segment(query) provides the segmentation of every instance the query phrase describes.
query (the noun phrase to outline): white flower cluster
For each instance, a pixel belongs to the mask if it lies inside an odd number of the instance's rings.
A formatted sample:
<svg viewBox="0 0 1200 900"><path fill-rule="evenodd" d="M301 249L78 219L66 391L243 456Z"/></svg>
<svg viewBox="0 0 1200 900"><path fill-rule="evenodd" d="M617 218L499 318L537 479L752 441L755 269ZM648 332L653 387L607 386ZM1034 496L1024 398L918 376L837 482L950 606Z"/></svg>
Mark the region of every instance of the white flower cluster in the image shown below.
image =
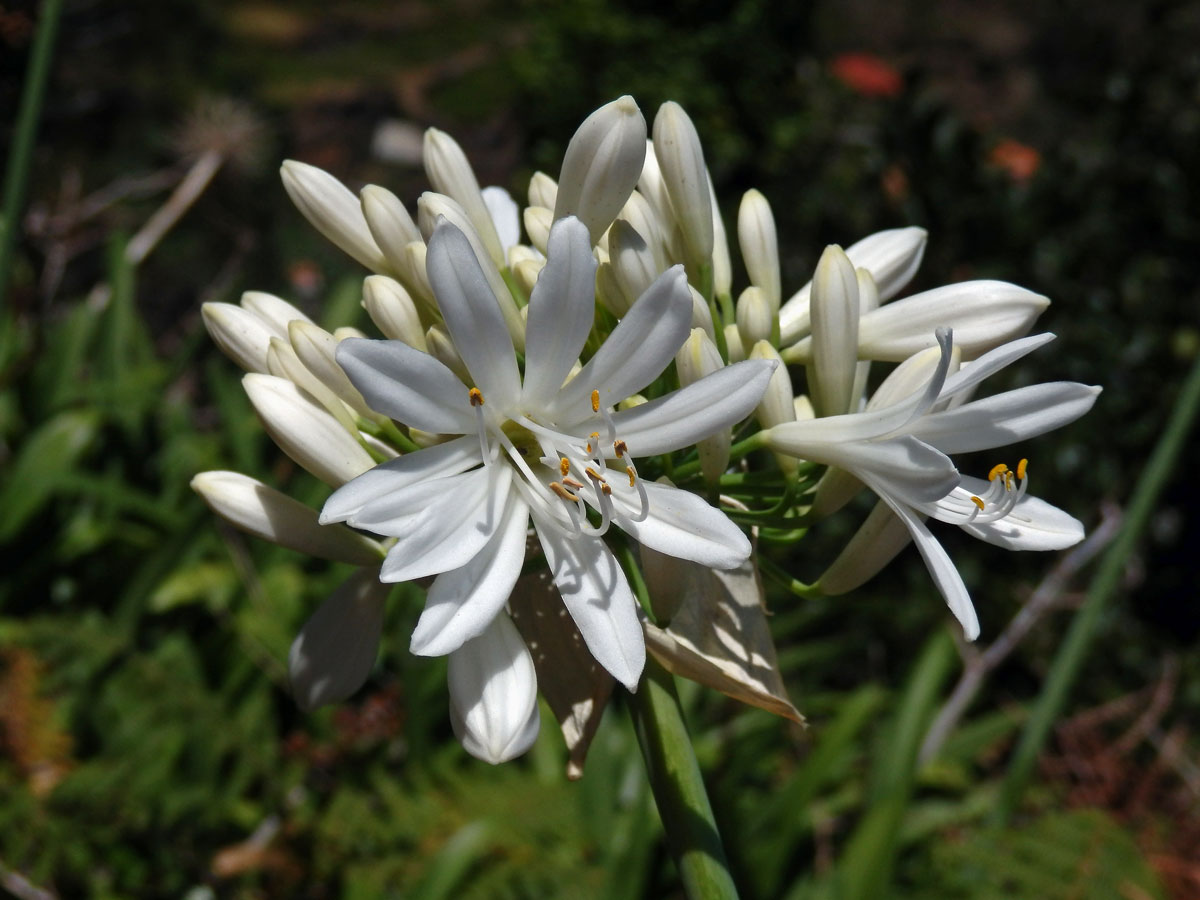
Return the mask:
<svg viewBox="0 0 1200 900"><path fill-rule="evenodd" d="M1023 336L1049 301L1014 285L983 281L947 286L890 303L917 271L927 236L918 227L879 232L848 248L828 247L811 282L784 300L774 220L767 199L752 189L741 200L735 233L750 284L733 299L729 244L696 130L677 103L660 107L651 134L633 98L621 97L590 114L570 141L558 179L535 173L523 212L502 188L481 188L460 146L440 130L427 131L423 159L432 190L418 198L415 215L384 187L368 186L357 196L324 171L295 161L283 164L283 183L296 205L321 233L374 273L364 281L363 305L386 340L368 340L351 328L328 333L282 299L252 291L238 305L206 304L203 318L217 344L247 371L243 384L269 435L295 462L335 489L319 514L253 479L231 472L201 473L192 483L214 510L248 532L307 553L364 567L313 615L291 648L290 667L296 698L306 708L343 699L364 683L376 655L387 583L433 578L410 650L423 655L448 655L452 724L469 753L495 763L530 747L539 722L534 661L506 609L531 547L538 549L589 652L618 682L635 690L646 658L638 603L612 541L715 569L736 568L752 556L742 525L756 524L753 507L731 518L689 487L716 498L733 464L765 463L774 476L761 479L769 520L806 525L838 510L864 485L882 502L816 586L826 593L843 593L872 576L912 537L969 639L979 630L962 580L923 522L930 516L1012 549L1052 549L1080 540L1080 523L1026 493L1027 465L995 467L986 481L960 476L947 454L997 447L1057 428L1089 409L1099 389L1069 383L1039 384L975 401L970 397L981 380L1052 338ZM900 362L872 394L866 389L872 360ZM807 394L795 395L786 364L805 367Z"/></svg>

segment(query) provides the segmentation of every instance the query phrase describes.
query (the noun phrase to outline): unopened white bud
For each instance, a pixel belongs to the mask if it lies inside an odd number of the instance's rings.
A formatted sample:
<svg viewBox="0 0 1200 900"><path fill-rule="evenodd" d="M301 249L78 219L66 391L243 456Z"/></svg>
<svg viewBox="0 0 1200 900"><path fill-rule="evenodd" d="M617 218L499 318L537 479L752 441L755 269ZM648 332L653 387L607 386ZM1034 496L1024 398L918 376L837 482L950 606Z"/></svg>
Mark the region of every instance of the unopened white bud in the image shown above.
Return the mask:
<svg viewBox="0 0 1200 900"><path fill-rule="evenodd" d="M553 215L554 221L573 214L588 228L592 244L596 244L625 204L640 177L646 150L646 123L633 97L625 95L597 109L581 125L569 143L559 177Z"/></svg>
<svg viewBox="0 0 1200 900"><path fill-rule="evenodd" d="M466 366L446 331L441 326L431 326L426 332L425 336L428 352L454 372L464 383L473 382Z"/></svg>
<svg viewBox="0 0 1200 900"><path fill-rule="evenodd" d="M502 260L498 265L503 266L509 250L519 242L521 226L519 206L506 189L496 186L489 186L482 189L481 195L497 234L502 251Z"/></svg>
<svg viewBox="0 0 1200 900"><path fill-rule="evenodd" d="M450 197L458 203L472 224L484 247L497 267L505 266L503 249L491 215L484 201L479 184L462 148L451 136L435 128L430 128L424 133L423 160L426 173L435 191Z"/></svg>
<svg viewBox="0 0 1200 900"><path fill-rule="evenodd" d="M518 285L526 297L530 297L534 286L545 264L544 258L540 259L532 258L522 258L511 264L511 270ZM522 313L527 316L528 305L522 308Z"/></svg>
<svg viewBox="0 0 1200 900"><path fill-rule="evenodd" d="M375 185L368 185L359 193L362 212L372 235L393 270L400 273L404 272L404 249L410 242L422 240L421 232L401 200L389 190Z"/></svg>
<svg viewBox="0 0 1200 900"><path fill-rule="evenodd" d="M880 500L841 552L818 581L820 592L831 596L844 594L864 584L897 556L912 538L907 526Z"/></svg>
<svg viewBox="0 0 1200 900"><path fill-rule="evenodd" d="M523 212L523 220L526 232L532 245L544 255L546 251L551 226L554 220L554 215L552 209L541 207L527 207Z"/></svg>
<svg viewBox="0 0 1200 900"><path fill-rule="evenodd" d="M374 462L366 451L338 422L335 418L290 381L279 377L254 373L244 376L243 385L267 432L281 449L298 464L321 480L333 486L339 486L374 466Z"/></svg>
<svg viewBox="0 0 1200 900"><path fill-rule="evenodd" d="M506 612L500 610L486 631L449 655L447 677L450 699L450 717L453 730L465 749L472 755L486 762L497 764L510 760L526 752L536 739L540 724L537 702L537 680L532 658L520 634Z"/></svg>
<svg viewBox="0 0 1200 900"><path fill-rule="evenodd" d="M378 565L385 554L380 544L342 525L319 525L317 511L251 477L231 471L208 471L193 476L191 486L214 512L242 530L284 547L317 557L359 566Z"/></svg>
<svg viewBox="0 0 1200 900"><path fill-rule="evenodd" d="M320 233L363 265L375 272L388 273L390 268L380 248L373 237L366 221L358 198L337 179L319 168L289 159L282 164L281 175L286 190L295 205Z"/></svg>
<svg viewBox="0 0 1200 900"><path fill-rule="evenodd" d="M749 355L751 359L775 360L776 364L762 398L755 412L756 419L764 430L779 424L796 421L796 407L797 399L793 395L793 387L786 367L783 363L777 350L766 340L760 340L753 345ZM795 457L784 454L776 453L775 458L782 472L790 476L797 471L799 462Z"/></svg>
<svg viewBox="0 0 1200 900"><path fill-rule="evenodd" d="M823 253L814 276L812 296L812 358L808 368L809 393L819 417L840 415L849 412L857 362L859 311L857 279L853 265L840 247L831 244Z"/></svg>
<svg viewBox="0 0 1200 900"><path fill-rule="evenodd" d="M306 623L293 643L289 653L289 678L296 703L305 711L347 699L366 682L376 658L383 624L385 600L391 588L391 584L380 584L377 568L358 572L352 576L319 607Z"/></svg>
<svg viewBox="0 0 1200 900"><path fill-rule="evenodd" d="M336 337L315 324L296 321L289 326L289 340L296 354L310 372L344 402L361 415L370 419L379 419L380 415L369 408L365 400L335 359L338 342Z"/></svg>
<svg viewBox="0 0 1200 900"><path fill-rule="evenodd" d="M723 326L723 332L726 344L727 354L730 365L747 359L747 352L736 323L729 323Z"/></svg>
<svg viewBox="0 0 1200 900"><path fill-rule="evenodd" d="M340 398L304 365L289 342L272 336L267 356L269 374L289 380L303 390L329 412L351 436L358 437L357 423L354 414Z"/></svg>
<svg viewBox="0 0 1200 900"><path fill-rule="evenodd" d="M661 106L655 118L653 129L654 150L677 222L682 232L687 263L690 271L697 271L704 266L711 266L714 245L713 214L708 182L708 174L699 137L692 122L680 105L670 100Z"/></svg>
<svg viewBox="0 0 1200 900"><path fill-rule="evenodd" d="M710 340L716 342L715 331L711 311L708 304L698 290L689 284L688 288L692 299L692 317L691 326L703 330Z"/></svg>
<svg viewBox="0 0 1200 900"><path fill-rule="evenodd" d="M752 189L744 194L738 211L738 235L741 251L751 283L763 290L774 311L778 312L781 300L780 267L775 223L769 203L759 191Z"/></svg>
<svg viewBox="0 0 1200 900"><path fill-rule="evenodd" d="M558 188L556 180L538 170L531 178L528 190L528 206L544 207L553 210L556 202Z"/></svg>
<svg viewBox="0 0 1200 900"><path fill-rule="evenodd" d="M707 179L713 215L714 243L712 260L713 270L713 291L716 296L728 296L732 289L732 269L728 239L711 176ZM778 299L775 302L776 312L778 307Z"/></svg>
<svg viewBox="0 0 1200 900"><path fill-rule="evenodd" d="M603 307L619 319L624 317L634 301L628 297L618 280L611 262L604 262L599 264L596 275L596 286L597 298Z"/></svg>
<svg viewBox="0 0 1200 900"><path fill-rule="evenodd" d="M270 340L276 333L274 327L257 314L238 306L226 303L208 302L201 306L202 319L209 334L220 349L232 360L248 372L267 372L266 355Z"/></svg>
<svg viewBox="0 0 1200 900"><path fill-rule="evenodd" d="M279 337L286 337L288 324L293 320L312 321L309 317L291 303L269 293L257 291L246 291L241 296L240 305L265 320Z"/></svg>
<svg viewBox="0 0 1200 900"><path fill-rule="evenodd" d="M370 276L364 280L363 291L364 296L363 303L371 319L385 337L401 341L418 350L426 351L424 331L414 302L407 290L396 280L383 276Z"/></svg>
<svg viewBox="0 0 1200 900"><path fill-rule="evenodd" d="M654 256L654 266L657 272L665 271L671 264L668 258L667 250L662 231L662 223L653 207L640 192L634 191L620 213L619 219L625 219L642 238Z"/></svg>
<svg viewBox="0 0 1200 900"><path fill-rule="evenodd" d="M630 305L654 282L662 270L657 267L654 253L640 234L625 219L617 219L610 230L608 238L610 260L614 276L624 296Z"/></svg>
<svg viewBox="0 0 1200 900"><path fill-rule="evenodd" d="M675 362L681 387L685 387L724 367L719 351L702 328L694 328L676 355ZM706 480L713 484L723 474L729 463L732 434L731 429L724 428L697 442L701 469Z"/></svg>
<svg viewBox="0 0 1200 900"><path fill-rule="evenodd" d="M433 297L433 291L428 279L425 263L427 246L423 240L418 240L409 243L404 249L404 268L402 274L406 285L413 294L415 300L423 301L428 309L440 315Z"/></svg>
<svg viewBox="0 0 1200 900"><path fill-rule="evenodd" d="M763 289L753 285L746 288L739 297L736 306L736 317L738 329L744 346L751 346L756 342L770 339L775 319L769 299Z"/></svg>

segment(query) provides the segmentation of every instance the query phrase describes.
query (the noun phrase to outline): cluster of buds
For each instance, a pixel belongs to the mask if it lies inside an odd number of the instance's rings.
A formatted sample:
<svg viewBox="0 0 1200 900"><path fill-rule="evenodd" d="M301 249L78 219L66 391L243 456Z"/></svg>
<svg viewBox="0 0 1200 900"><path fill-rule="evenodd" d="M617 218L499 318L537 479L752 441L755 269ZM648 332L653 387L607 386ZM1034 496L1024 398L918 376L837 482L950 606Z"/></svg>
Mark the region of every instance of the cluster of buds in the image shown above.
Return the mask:
<svg viewBox="0 0 1200 900"><path fill-rule="evenodd" d="M296 697L305 708L345 698L366 680L377 651L386 583L437 575L413 640L413 652L450 655L451 719L466 749L494 763L526 751L537 732L536 667L506 604L520 571L531 522L569 615L591 654L616 680L635 690L645 656L639 610L623 570L641 558L651 584L665 581L648 567L667 561L708 571L754 564L744 530L771 529L778 540L795 540L866 487L881 498L877 509L809 591L842 594L871 577L912 538L969 639L980 630L966 587L924 522L930 516L1011 549L1054 549L1082 538L1079 522L1027 493L1027 463L992 470L989 481L960 475L947 454L999 447L1064 425L1089 409L1099 389L1071 383L1040 384L973 401L978 382L1052 338L1026 335L1049 300L1013 284L975 280L898 298L920 265L927 234L915 226L878 232L848 247L826 247L811 281L784 299L774 216L764 195L750 189L738 205L735 235L749 283L735 295L729 241L696 129L679 104L663 103L650 127L628 95L599 108L584 121L567 148L558 179L535 173L524 210L500 187L481 188L460 145L436 128L426 132L423 161L431 186L411 210L386 188L367 185L357 196L328 173L297 161L283 164L283 183L296 206L322 234L367 268L362 305L386 342L367 341L353 328L326 332L285 300L248 292L239 305L206 304L203 319L218 345L246 371L245 388L268 433L291 459L336 490L321 514L235 473L202 473L193 484L216 512L251 533L295 549L364 567L304 626L289 659ZM880 361L900 364L872 391L871 366ZM613 556L612 538L632 552ZM805 377L797 393L789 368Z"/></svg>

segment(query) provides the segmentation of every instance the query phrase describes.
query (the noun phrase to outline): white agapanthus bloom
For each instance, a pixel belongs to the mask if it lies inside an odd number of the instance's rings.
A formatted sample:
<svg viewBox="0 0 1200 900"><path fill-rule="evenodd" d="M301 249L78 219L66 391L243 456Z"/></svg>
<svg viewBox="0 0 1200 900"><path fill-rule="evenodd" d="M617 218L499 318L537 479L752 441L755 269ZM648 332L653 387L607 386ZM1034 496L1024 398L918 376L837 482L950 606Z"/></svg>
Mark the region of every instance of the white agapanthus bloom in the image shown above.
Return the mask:
<svg viewBox="0 0 1200 900"><path fill-rule="evenodd" d="M940 351L937 364L924 388L896 402L855 413L783 423L764 432L764 440L774 450L848 471L874 491L906 526L946 602L971 641L979 635L979 622L960 574L923 521L931 517L960 526L984 540L1014 549L1056 549L1076 543L1083 535L1080 524L1056 508L1026 495L1027 473L1024 461L1013 471L997 465L988 481L960 477L948 454L1001 447L1051 431L1079 418L1092 407L1101 388L1066 381L1032 385L978 400L957 403L986 378L1054 338L1048 333L1006 343L950 375L952 334L943 328L936 333Z"/></svg>
<svg viewBox="0 0 1200 900"><path fill-rule="evenodd" d="M648 386L666 368L689 334L693 305L681 267L668 269L643 295L586 364L574 371L593 322L595 266L588 229L572 216L556 222L549 237L547 261L529 303L523 380L510 336L478 257L465 235L450 223L440 224L430 239L425 265L449 333L474 383L467 384L434 357L396 341L345 340L336 358L372 409L422 431L459 437L379 465L340 488L327 500L321 519L396 538L383 565L381 578L396 582L436 575L410 648L422 656L452 653L485 633L503 609L522 567L530 518L566 606L594 657L621 683L633 690L642 672L645 650L634 598L623 571L602 537L613 523L648 548L715 568L733 568L750 556L750 541L725 515L691 493L640 479L632 459L680 449L751 414L774 368L761 359L726 368L687 387L629 409L613 412L617 404ZM519 658L497 651L492 658ZM501 666L491 676L507 677Z"/></svg>

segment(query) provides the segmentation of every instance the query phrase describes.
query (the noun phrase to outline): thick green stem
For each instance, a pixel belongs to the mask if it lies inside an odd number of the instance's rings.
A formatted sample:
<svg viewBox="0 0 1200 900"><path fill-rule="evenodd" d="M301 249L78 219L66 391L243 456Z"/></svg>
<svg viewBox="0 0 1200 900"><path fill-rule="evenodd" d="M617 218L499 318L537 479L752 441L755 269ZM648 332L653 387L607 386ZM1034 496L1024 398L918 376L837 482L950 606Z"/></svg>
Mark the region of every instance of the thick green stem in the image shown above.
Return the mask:
<svg viewBox="0 0 1200 900"><path fill-rule="evenodd" d="M1139 478L1127 508L1122 529L1100 563L1083 605L1072 622L1066 638L1056 656L1041 695L1026 726L1009 766L996 808L995 821L1004 825L1017 807L1036 762L1055 722L1061 714L1100 623L1102 614L1120 585L1126 560L1145 529L1159 496L1176 466L1200 407L1200 359L1197 359L1179 395L1167 425Z"/></svg>
<svg viewBox="0 0 1200 900"><path fill-rule="evenodd" d="M0 305L1 307L11 279L11 261L27 189L27 181L37 127L43 101L61 9L61 0L44 0L34 45L31 51L17 121L14 129L5 176L2 216L0 220Z"/></svg>
<svg viewBox="0 0 1200 900"><path fill-rule="evenodd" d="M726 900L737 896L713 813L685 725L672 677L652 658L648 658L639 688L632 701L633 721L660 816L687 895L690 900Z"/></svg>
<svg viewBox="0 0 1200 900"><path fill-rule="evenodd" d="M760 431L732 446L730 452L730 461L735 461L765 446ZM674 467L673 479L677 482L700 474L701 469L699 459Z"/></svg>

